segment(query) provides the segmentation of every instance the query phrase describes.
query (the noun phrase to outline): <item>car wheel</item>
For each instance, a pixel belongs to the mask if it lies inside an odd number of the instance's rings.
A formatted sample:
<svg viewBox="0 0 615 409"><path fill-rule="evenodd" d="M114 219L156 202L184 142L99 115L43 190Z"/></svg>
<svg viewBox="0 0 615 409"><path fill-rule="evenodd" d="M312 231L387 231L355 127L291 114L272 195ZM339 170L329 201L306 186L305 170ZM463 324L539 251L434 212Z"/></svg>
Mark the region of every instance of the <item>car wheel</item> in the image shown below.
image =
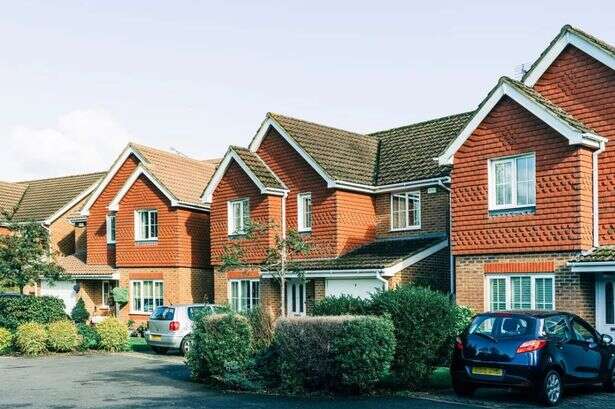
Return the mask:
<svg viewBox="0 0 615 409"><path fill-rule="evenodd" d="M473 395L476 389L477 388L473 385L466 382L453 380L452 385L453 383L453 389L455 393L456 394L461 397L469 397Z"/></svg>
<svg viewBox="0 0 615 409"><path fill-rule="evenodd" d="M547 406L557 406L561 401L564 387L561 375L556 370L551 370L546 373L542 381L542 384L538 386L537 394L540 401Z"/></svg>
<svg viewBox="0 0 615 409"><path fill-rule="evenodd" d="M151 346L152 350L157 354L166 354L168 350L169 349L165 347Z"/></svg>
<svg viewBox="0 0 615 409"><path fill-rule="evenodd" d="M607 376L603 384L604 388L607 392L615 392L615 366L614 364Z"/></svg>
<svg viewBox="0 0 615 409"><path fill-rule="evenodd" d="M186 336L182 341L182 342L180 346L180 353L185 357L190 349L192 340L191 339L189 336Z"/></svg>

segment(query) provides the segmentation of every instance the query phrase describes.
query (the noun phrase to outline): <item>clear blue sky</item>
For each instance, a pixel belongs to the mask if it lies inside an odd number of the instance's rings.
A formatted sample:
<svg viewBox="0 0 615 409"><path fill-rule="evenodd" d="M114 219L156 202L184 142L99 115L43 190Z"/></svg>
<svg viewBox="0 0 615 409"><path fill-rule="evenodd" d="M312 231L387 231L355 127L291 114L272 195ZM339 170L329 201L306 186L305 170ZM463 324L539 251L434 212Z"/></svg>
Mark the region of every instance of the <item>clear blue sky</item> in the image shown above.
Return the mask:
<svg viewBox="0 0 615 409"><path fill-rule="evenodd" d="M4 142L0 149L0 180L16 180L106 169L129 139L165 149L172 147L199 159L222 156L228 144L247 145L268 110L356 131L374 131L473 109L502 75L514 75L516 65L532 62L566 22L575 25L613 44L615 40L615 2L521 1L364 1L151 1L39 1L2 2L0 18L0 136Z"/></svg>

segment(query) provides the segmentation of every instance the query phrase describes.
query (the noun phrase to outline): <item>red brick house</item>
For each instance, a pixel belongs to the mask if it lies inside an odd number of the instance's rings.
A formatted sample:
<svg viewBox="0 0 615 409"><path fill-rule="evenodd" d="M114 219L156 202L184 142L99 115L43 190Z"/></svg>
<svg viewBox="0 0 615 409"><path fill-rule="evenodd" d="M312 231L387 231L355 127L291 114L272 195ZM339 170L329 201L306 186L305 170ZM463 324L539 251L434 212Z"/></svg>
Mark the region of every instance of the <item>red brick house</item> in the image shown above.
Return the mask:
<svg viewBox="0 0 615 409"><path fill-rule="evenodd" d="M144 321L155 307L164 304L201 302L213 299L213 280L209 254L209 207L200 201L200 195L215 169L217 161L202 161L136 144L129 144L123 151L89 197L78 214L71 217L74 224L86 229L87 249L83 257L76 255L65 260L64 267L73 275L82 277L83 298L91 311L98 317L108 314L107 303L111 289L116 286L129 289L129 302L119 312L120 318Z"/></svg>
<svg viewBox="0 0 615 409"><path fill-rule="evenodd" d="M442 291L450 290L450 254L448 246L449 206L449 168L433 161L433 153L442 152L469 118L469 114L456 115L371 134L361 134L269 113L248 148L230 147L203 194L203 202L211 207L211 249L214 268L215 298L216 303L228 303L240 311L261 303L276 312L284 301L289 314L304 315L315 301L327 295L349 294L363 297L378 289L391 288L403 282L420 282ZM307 281L300 281L295 273L289 276L285 298L281 300L278 280L259 267L276 236L289 229L297 230L311 246L311 251L298 265ZM229 243L242 243L246 260L256 268L221 271L221 256ZM246 240L244 228L248 220L263 223L273 222L275 228L254 239Z"/></svg>
<svg viewBox="0 0 615 409"><path fill-rule="evenodd" d="M615 245L613 184L615 180L615 91L615 48L579 30L566 25L519 82L503 77L482 102L470 120L438 160L441 165L452 165L452 249L456 262L456 290L458 303L472 306L476 311L509 309L554 309L571 311L595 323L601 332L615 332L614 285L615 255L610 246Z"/></svg>

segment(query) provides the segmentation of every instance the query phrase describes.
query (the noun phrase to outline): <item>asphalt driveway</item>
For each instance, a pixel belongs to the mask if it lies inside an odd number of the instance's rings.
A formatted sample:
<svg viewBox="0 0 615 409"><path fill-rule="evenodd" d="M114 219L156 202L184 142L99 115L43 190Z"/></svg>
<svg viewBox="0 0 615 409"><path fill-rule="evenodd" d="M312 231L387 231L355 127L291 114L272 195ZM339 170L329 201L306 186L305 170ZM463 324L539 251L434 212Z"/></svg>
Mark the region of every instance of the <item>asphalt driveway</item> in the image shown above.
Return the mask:
<svg viewBox="0 0 615 409"><path fill-rule="evenodd" d="M386 398L324 398L304 399L229 393L208 390L205 386L191 381L182 358L175 356L159 356L140 353L98 354L82 356L67 356L55 355L39 358L0 357L0 408L178 408L233 409L237 408L264 409L300 408L304 409L359 409L384 408L390 409L425 408L481 408L498 406L504 408L524 408L535 407L526 401L524 395L489 391L479 392L478 399L460 400L448 392L436 395L422 395L411 398L406 397ZM575 392L562 407L579 409L615 407L615 396L585 392Z"/></svg>

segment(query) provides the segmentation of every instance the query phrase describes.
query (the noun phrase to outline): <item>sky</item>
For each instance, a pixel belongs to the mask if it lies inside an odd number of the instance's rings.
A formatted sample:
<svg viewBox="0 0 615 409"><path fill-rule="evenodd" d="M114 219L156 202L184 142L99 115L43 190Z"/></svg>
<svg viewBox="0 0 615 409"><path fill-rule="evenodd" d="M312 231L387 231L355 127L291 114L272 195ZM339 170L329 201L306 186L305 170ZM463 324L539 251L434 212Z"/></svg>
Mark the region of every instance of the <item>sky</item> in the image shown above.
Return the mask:
<svg viewBox="0 0 615 409"><path fill-rule="evenodd" d="M222 157L229 144L247 146L268 111L272 111L357 132L377 131L474 109L502 75L515 76L520 65L532 63L565 24L571 24L615 45L615 1L421 1L222 1L0 1L0 180L15 181L107 170L129 140L203 159Z"/></svg>

